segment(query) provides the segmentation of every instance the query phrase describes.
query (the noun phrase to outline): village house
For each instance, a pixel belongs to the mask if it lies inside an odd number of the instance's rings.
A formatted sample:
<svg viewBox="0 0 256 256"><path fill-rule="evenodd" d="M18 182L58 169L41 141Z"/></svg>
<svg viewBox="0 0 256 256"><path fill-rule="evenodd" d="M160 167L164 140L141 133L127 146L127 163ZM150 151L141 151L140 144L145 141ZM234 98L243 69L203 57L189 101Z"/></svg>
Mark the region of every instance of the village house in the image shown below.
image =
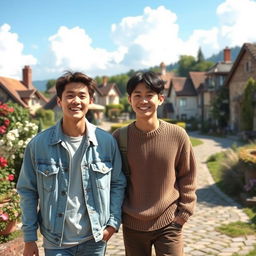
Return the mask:
<svg viewBox="0 0 256 256"><path fill-rule="evenodd" d="M48 99L35 88L32 83L32 70L29 66L25 66L22 71L22 82L16 79L4 77L0 77L0 101L5 102L10 101L18 104L25 108L28 108L31 114L35 114L36 110L44 106L48 101Z"/></svg>
<svg viewBox="0 0 256 256"><path fill-rule="evenodd" d="M241 103L243 96L245 87L247 83L249 78L256 80L256 44L249 43L245 43L242 47L225 82L225 86L229 87L229 97L230 119L230 127L233 131L237 132L242 130L241 119ZM254 111L254 129L256 132L256 111ZM255 102L256 100L256 94L255 96Z"/></svg>
<svg viewBox="0 0 256 256"><path fill-rule="evenodd" d="M205 121L212 119L212 116L211 111L213 102L216 96L216 92L223 86L227 77L228 76L233 64L231 58L231 49L226 47L223 52L223 61L221 61L212 66L206 73L206 77L204 85L202 101L203 102L202 115L202 120ZM228 102L223 102L223 104L228 104Z"/></svg>

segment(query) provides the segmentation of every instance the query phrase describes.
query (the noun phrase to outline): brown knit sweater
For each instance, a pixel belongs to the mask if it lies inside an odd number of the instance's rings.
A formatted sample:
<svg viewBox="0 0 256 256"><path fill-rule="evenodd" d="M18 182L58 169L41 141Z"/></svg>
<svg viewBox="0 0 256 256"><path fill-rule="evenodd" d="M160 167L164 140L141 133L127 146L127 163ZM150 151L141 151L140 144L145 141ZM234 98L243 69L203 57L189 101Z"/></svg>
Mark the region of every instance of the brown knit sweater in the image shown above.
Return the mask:
<svg viewBox="0 0 256 256"><path fill-rule="evenodd" d="M189 138L184 129L172 124L160 120L159 128L150 132L143 132L136 128L135 123L130 124L128 128L128 144L127 148L128 154L128 160L131 171L127 197L125 199L123 206L123 225L135 230L148 231L159 229L171 223L175 216L179 216L186 221L192 215L196 200L195 190L196 188L196 164L191 144ZM119 135L119 130L116 130L113 135L118 141Z"/></svg>

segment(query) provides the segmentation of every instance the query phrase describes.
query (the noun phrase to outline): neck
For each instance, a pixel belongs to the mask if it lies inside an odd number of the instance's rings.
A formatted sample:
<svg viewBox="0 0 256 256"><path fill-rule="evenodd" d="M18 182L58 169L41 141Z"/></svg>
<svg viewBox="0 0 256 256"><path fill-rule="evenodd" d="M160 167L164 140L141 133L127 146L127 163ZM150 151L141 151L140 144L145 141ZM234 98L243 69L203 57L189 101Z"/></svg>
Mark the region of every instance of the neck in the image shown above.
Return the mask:
<svg viewBox="0 0 256 256"><path fill-rule="evenodd" d="M148 132L158 129L159 125L159 121L156 116L155 118L145 119L137 119L135 123L136 127L140 130L146 132Z"/></svg>
<svg viewBox="0 0 256 256"><path fill-rule="evenodd" d="M63 118L62 127L64 134L65 134L69 136L74 137L83 136L86 132L86 123L84 118L76 122L73 120L67 120Z"/></svg>

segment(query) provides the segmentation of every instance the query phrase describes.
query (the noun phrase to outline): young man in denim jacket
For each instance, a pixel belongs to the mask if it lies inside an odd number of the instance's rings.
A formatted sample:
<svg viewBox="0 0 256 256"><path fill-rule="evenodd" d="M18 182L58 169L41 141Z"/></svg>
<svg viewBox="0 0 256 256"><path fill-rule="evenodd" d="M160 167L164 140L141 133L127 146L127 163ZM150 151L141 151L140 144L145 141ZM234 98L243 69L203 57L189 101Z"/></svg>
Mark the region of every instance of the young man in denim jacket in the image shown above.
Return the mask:
<svg viewBox="0 0 256 256"><path fill-rule="evenodd" d="M106 243L119 228L121 220L121 209L126 183L125 177L121 171L121 157L115 139L108 133L96 127L87 121L85 117L90 103L92 103L95 83L91 78L79 72L67 72L56 81L57 101L63 112L63 118L54 126L40 133L30 141L26 149L17 188L21 198L22 217L25 246L23 256L38 255L37 238L38 225L44 238L43 245L46 256L61 255L105 255Z"/></svg>

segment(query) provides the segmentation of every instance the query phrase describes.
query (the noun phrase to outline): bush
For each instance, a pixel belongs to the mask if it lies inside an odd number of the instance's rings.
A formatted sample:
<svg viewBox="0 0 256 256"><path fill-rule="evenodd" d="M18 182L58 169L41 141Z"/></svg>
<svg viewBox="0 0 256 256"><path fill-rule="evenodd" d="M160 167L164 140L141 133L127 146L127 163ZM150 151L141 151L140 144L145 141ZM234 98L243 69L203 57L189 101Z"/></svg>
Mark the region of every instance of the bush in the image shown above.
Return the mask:
<svg viewBox="0 0 256 256"><path fill-rule="evenodd" d="M39 128L44 129L55 124L54 115L54 114L53 110L46 110L42 108L41 108L37 110L36 113L35 117L39 120L40 124L42 127Z"/></svg>

